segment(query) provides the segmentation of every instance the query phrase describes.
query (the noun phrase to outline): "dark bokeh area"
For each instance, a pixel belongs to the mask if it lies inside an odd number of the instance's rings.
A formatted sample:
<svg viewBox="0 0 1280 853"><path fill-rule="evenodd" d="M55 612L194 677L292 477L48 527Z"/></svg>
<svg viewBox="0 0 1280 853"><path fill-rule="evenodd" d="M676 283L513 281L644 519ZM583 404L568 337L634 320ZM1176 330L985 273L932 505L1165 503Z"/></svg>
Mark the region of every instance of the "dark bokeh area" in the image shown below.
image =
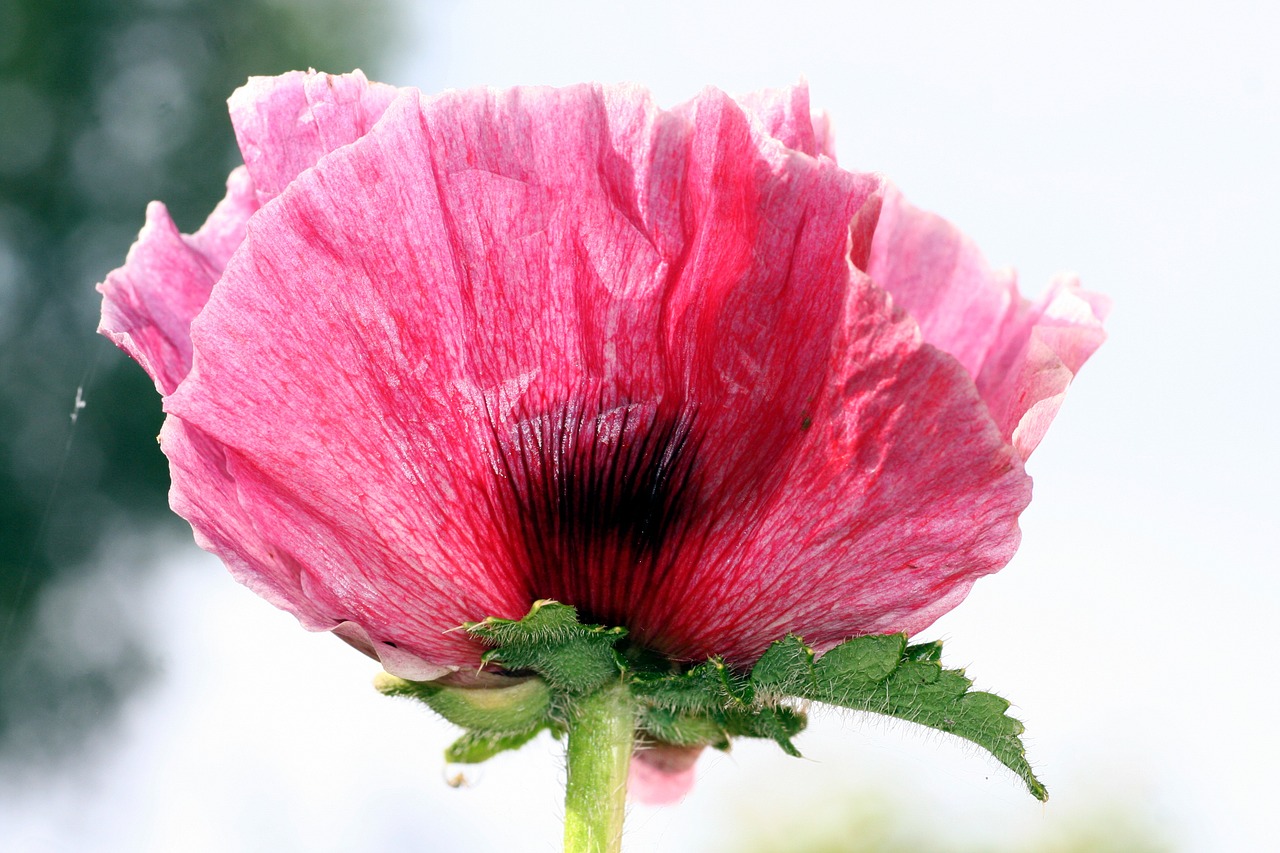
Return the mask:
<svg viewBox="0 0 1280 853"><path fill-rule="evenodd" d="M0 7L0 757L8 761L72 755L148 675L148 650L129 634L127 576L50 615L50 603L96 573L106 541L146 542L167 531L180 536L186 527L167 510L168 471L155 439L162 419L158 395L141 369L94 333L100 301L92 286L123 261L151 199L163 199L183 232L195 230L223 193L226 174L238 160L224 99L249 76L309 67L338 71L361 66L373 77L392 50L389 0L7 0Z"/></svg>

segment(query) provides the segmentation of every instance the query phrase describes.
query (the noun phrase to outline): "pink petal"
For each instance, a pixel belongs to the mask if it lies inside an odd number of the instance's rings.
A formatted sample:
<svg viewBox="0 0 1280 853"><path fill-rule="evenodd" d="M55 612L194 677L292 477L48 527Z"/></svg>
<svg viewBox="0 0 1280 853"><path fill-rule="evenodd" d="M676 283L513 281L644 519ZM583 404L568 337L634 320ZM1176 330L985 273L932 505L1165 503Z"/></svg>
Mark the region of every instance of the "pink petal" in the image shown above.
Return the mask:
<svg viewBox="0 0 1280 853"><path fill-rule="evenodd" d="M696 761L703 751L703 747L681 747L668 744L644 744L635 751L629 770L627 793L630 798L648 805L663 805L675 803L687 795L694 785Z"/></svg>
<svg viewBox="0 0 1280 853"><path fill-rule="evenodd" d="M840 314L850 257L866 262L879 182L791 152L758 132L736 103L710 91L679 115L661 113L636 89L578 89L454 93L422 103L398 98L371 133L299 176L272 207L263 210L195 327L199 366L166 407L251 463L233 471L242 495L298 566L305 603L439 664L466 664L476 653L452 628L483 615L520 616L533 599L566 591L544 576L505 516L507 496L495 449L567 399L596 400L588 418L628 400L696 399L703 430L722 436L707 487L728 497L730 472L749 485L770 474L759 447L783 436L773 412L817 391ZM587 610L625 621L618 584L589 583Z"/></svg>
<svg viewBox="0 0 1280 853"><path fill-rule="evenodd" d="M230 173L227 182L227 193L198 231L185 239L189 246L203 256L210 268L220 275L230 257L244 239L248 220L257 210L256 191L247 170L243 167L238 167Z"/></svg>
<svg viewBox="0 0 1280 853"><path fill-rule="evenodd" d="M991 270L975 244L947 221L910 205L896 188L887 187L867 269L874 281L892 294L895 303L905 309L919 325L925 341L953 355L976 378L999 335L1001 322L1018 297L1012 270Z"/></svg>
<svg viewBox="0 0 1280 853"><path fill-rule="evenodd" d="M788 631L824 647L856 634L921 629L1012 556L1031 487L1021 463L1043 433L1071 377L1100 341L1103 302L1065 283L1035 308L1019 298L1011 276L991 273L974 247L949 225L887 194L878 178L836 168L826 119L812 117L804 89L763 92L736 102L714 89L667 113L635 86L455 92L424 100L416 93L315 73L253 80L230 100L247 167L203 230L185 239L157 207L126 265L104 283L104 330L139 359L168 396L164 447L173 467L173 506L240 579L315 630L331 630L408 679L475 665L481 648L456 627L487 615L520 617L535 598L556 597L676 658L720 654L746 664Z"/></svg>
<svg viewBox="0 0 1280 853"><path fill-rule="evenodd" d="M336 77L325 74L294 72L275 78L253 78L230 98L233 121L248 166L235 169L228 179L228 193L196 235L180 236L162 203L154 203L148 208L147 222L124 267L111 273L99 288L105 298L100 330L144 366L164 395L172 392L191 368L190 326L244 235L247 220L296 176L338 146L354 141L372 126L396 92L393 87L369 83L360 72Z"/></svg>
<svg viewBox="0 0 1280 853"><path fill-rule="evenodd" d="M909 204L896 189L888 190L885 198L867 269L873 279L916 319L927 342L955 356L974 378L1004 437L1013 442L1024 459L1032 452L1047 428L1074 374L1106 337L1101 327L1109 305L1104 298L1084 292L1074 284L1057 284L1040 304L1034 305L1020 297L1012 270L991 270L975 244L948 222Z"/></svg>
<svg viewBox="0 0 1280 853"><path fill-rule="evenodd" d="M239 487L232 475L235 465L229 450L178 418L168 417L160 434L161 446L169 460L173 486L170 496L172 509L192 524L198 545L221 558L236 578L273 604L293 610L304 625L313 630L330 629L334 622L311 607L291 607L293 602L302 600L300 575L297 564L272 544L251 509L245 506Z"/></svg>
<svg viewBox="0 0 1280 853"><path fill-rule="evenodd" d="M174 511L191 522L198 545L221 558L234 577L272 604L292 612L308 630L329 630L371 657L379 660L386 671L410 680L430 680L450 672L450 668L433 664L384 640L374 639L358 622L336 620L311 601L309 581L300 559L288 546L291 531L273 524L265 502L244 488L253 481L234 452L212 440L178 418L167 418L161 433L161 446L170 462L173 487L169 498ZM336 544L324 540L314 545L317 551ZM322 529L305 531L309 535L324 534ZM461 639L460 643L469 653L472 645Z"/></svg>
<svg viewBox="0 0 1280 853"><path fill-rule="evenodd" d="M1074 278L1063 277L1056 280L1040 302L1034 304L1020 299L1004 319L999 336L977 378L978 387L998 424L1024 459L1037 447L1062 403L1067 387L1083 364L1103 342L1106 336L1102 324L1110 310L1110 301L1104 297L1084 291Z"/></svg>
<svg viewBox="0 0 1280 853"><path fill-rule="evenodd" d="M384 84L370 83L360 71L342 75L295 71L276 77L253 77L232 95L228 103L238 142L247 167L257 189L259 201L264 204L284 190L292 180L327 154L362 137L380 117L397 92L396 88Z"/></svg>
<svg viewBox="0 0 1280 853"><path fill-rule="evenodd" d="M962 599L976 577L998 570L1012 557L1018 542L1017 516L1029 501L1031 485L1016 454L996 429L965 371L952 359L922 342L911 319L893 311L886 297L865 275L854 275L844 301L844 324L825 344L829 362L822 386L807 404L772 413L783 427L775 440L758 448L759 455L775 461L774 477L721 506L702 507L699 512L716 520L701 549L687 554L688 563L668 574L668 585L630 622L633 632L673 656L696 659L714 653L744 664L756 659L772 641L794 631L821 649L854 635L920 630Z"/></svg>
<svg viewBox="0 0 1280 853"><path fill-rule="evenodd" d="M104 296L100 331L137 360L154 380L162 394L170 394L185 377L191 366L190 323L203 307L231 252L243 237L245 224L258 206L247 173L241 168L232 172L227 181L227 194L195 236L180 235L163 204L154 201L147 209L147 220L123 267L112 272L98 288Z"/></svg>
<svg viewBox="0 0 1280 853"><path fill-rule="evenodd" d="M816 157L821 154L834 159L830 122L825 114L814 115L811 111L808 88L803 83L797 86L777 89L766 89L738 96L734 100L746 111L753 114L764 126L767 132L789 149Z"/></svg>

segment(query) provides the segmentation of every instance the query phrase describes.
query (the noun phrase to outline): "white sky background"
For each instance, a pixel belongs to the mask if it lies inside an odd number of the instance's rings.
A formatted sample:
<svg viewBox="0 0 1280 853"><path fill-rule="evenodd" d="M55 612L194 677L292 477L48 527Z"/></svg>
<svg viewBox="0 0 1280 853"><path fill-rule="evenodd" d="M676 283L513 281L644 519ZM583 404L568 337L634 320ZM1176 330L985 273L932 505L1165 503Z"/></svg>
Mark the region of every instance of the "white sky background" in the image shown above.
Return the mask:
<svg viewBox="0 0 1280 853"><path fill-rule="evenodd" d="M1047 12L1032 3L760 3L455 3L418 6L419 48L391 82L432 90L467 85L638 80L671 105L710 83L733 92L809 79L815 106L831 112L844 165L887 173L914 202L948 216L978 241L993 262L1018 266L1025 293L1038 294L1055 271L1070 270L1115 301L1108 342L1083 371L1055 425L1028 465L1037 482L1018 558L924 636L947 639L946 660L1015 702L1052 800L1041 808L995 763L943 737L831 715L819 717L798 742L809 760L785 759L770 745L749 745L702 762L698 789L682 806L633 811L628 850L706 851L747 806L766 824L785 801L841 810L869 786L962 839L1050 832L1100 803L1119 802L1158 822L1183 850L1259 850L1272 839L1277 747L1272 629L1280 610L1275 319L1280 310L1276 255L1280 237L1280 68L1272 48L1280 17L1271 4L1076 3ZM94 851L558 850L561 773L553 746L542 742L491 763L477 787L457 792L441 784L440 754L453 732L414 707L381 699L366 685L376 668L329 637L308 635L228 579L214 561L184 544L138 608L164 649L165 677L136 697L126 723L101 749L101 767L60 787L0 788L0 850Z"/></svg>

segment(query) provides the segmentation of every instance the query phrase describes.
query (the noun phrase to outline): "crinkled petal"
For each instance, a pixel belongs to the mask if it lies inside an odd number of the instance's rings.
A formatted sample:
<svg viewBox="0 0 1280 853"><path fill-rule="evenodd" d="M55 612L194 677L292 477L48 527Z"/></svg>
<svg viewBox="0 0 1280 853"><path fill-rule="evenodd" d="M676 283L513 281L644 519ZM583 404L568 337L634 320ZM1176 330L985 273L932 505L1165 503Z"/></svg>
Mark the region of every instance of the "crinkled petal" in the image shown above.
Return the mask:
<svg viewBox="0 0 1280 853"><path fill-rule="evenodd" d="M1041 303L1033 304L1020 297L1012 270L992 270L975 244L946 220L910 205L895 188L886 191L867 270L875 281L917 320L926 341L956 357L974 378L1005 438L1013 442L1025 460L1044 434L1074 374L1106 337L1101 327L1109 306L1105 299L1080 290L1077 284L1057 283Z"/></svg>
<svg viewBox="0 0 1280 853"><path fill-rule="evenodd" d="M123 267L110 273L98 289L104 295L100 331L128 353L150 374L162 394L172 393L191 368L190 324L202 309L230 254L243 238L246 222L258 207L249 177L243 168L237 168L228 179L226 196L195 235L181 236L163 204L154 201L148 208L146 222Z"/></svg>
<svg viewBox="0 0 1280 853"><path fill-rule="evenodd" d="M254 181L260 203L264 204L282 192L291 181L330 152L363 136L381 116L398 91L395 87L369 82L360 71L342 75L294 71L275 77L253 77L233 94L228 102L233 126L246 166Z"/></svg>
<svg viewBox="0 0 1280 853"><path fill-rule="evenodd" d="M336 619L356 621L372 634L442 664L476 662L455 629L461 622L489 615L520 616L531 601L520 566L506 565L494 510L493 423L546 397L557 401L581 378L584 363L604 371L631 343L623 334L617 354L591 335L586 356L574 305L597 294L607 303L611 294L587 259L607 264L615 250L656 266L651 247L624 213L609 207L605 223L588 215L612 189L596 177L594 195L583 179L584 157L563 157L574 131L604 139L605 122L568 121L580 101L603 118L598 95L586 87L559 93L451 94L422 106L415 95L402 98L373 133L304 174L256 222L196 329L200 350L197 369L167 407L254 461L245 485L277 527L295 532L308 600L295 606L321 606ZM619 279L615 299L651 305ZM533 116L520 97L539 100L540 133L531 134ZM620 233L625 241L616 247L603 241Z"/></svg>
<svg viewBox="0 0 1280 853"><path fill-rule="evenodd" d="M277 78L253 78L230 98L232 118L247 165L231 172L226 196L199 231L189 237L179 234L164 206L157 202L148 207L147 222L123 267L111 273L98 289L105 295L100 331L137 360L154 380L162 394L172 393L191 367L190 326L244 235L248 218L306 168L337 147L350 143L369 130L396 91L393 87L369 83L359 71L346 76L293 72Z"/></svg>
<svg viewBox="0 0 1280 853"><path fill-rule="evenodd" d="M341 77L312 73L253 79L231 98L233 118L250 167L237 167L228 179L228 193L200 230L191 236L179 235L162 204L151 205L147 222L127 261L99 287L105 295L101 331L136 358L154 379L162 395L174 392L191 368L190 328L234 252L243 242L250 217L298 174L332 150L365 134L396 92L392 87L368 83L359 72ZM236 577L269 600L294 612L307 628L326 631L341 620L346 634L365 632L361 626L326 615L308 599L306 577L277 527L269 537L252 501L244 499L253 477L232 477L238 463L234 453L188 425L169 418L161 440L174 472L171 502L177 512L191 521L200 545L222 557ZM388 670L407 677L423 677L444 671L380 640L376 649ZM457 643L470 653L475 644L464 639Z"/></svg>
<svg viewBox="0 0 1280 853"><path fill-rule="evenodd" d="M803 156L762 136L739 106L713 90L682 109L694 126L683 207L693 212L696 224L668 300L668 342L684 399L695 402L699 430L706 443L700 452L717 461L704 472L704 488L731 502L734 492L768 489L764 481L781 473L773 454L785 454L792 434L775 414L803 409L822 385L829 353L827 347L842 321L842 305L848 284L849 264L865 265L880 199L879 178L842 171L830 161ZM807 95L785 101L794 110L795 123L808 120Z"/></svg>
<svg viewBox="0 0 1280 853"><path fill-rule="evenodd" d="M1040 442L1062 403L1068 386L1083 364L1104 341L1106 336L1102 325L1110 309L1110 301L1105 297L1084 291L1073 277L1059 277L1039 303L1019 299L1005 318L998 337L977 378L977 384L1003 434L1007 436L1025 460Z"/></svg>
<svg viewBox="0 0 1280 853"><path fill-rule="evenodd" d="M811 112L808 88L803 84L792 87L764 89L743 95L735 96L734 100L745 110L753 114L762 124L768 133L788 148L815 157L821 154L834 158L831 152L831 137L829 123L824 113L815 117Z"/></svg>
<svg viewBox="0 0 1280 853"><path fill-rule="evenodd" d="M243 473L275 526L296 531L298 541L338 539L299 558L305 580L294 608L316 607L440 663L474 662L477 654L454 629L463 621L489 615L520 616L531 602L522 566L506 562L493 493L501 484L490 450L498 425L576 390L587 370L598 376L622 375L646 398L660 382L656 345L661 261L642 227L647 200L638 200L629 165L615 155L599 92L585 87L559 92L453 93L421 105L415 95L400 99L378 130L302 177L258 220L197 328L202 353L191 382L168 403L170 411L212 433L256 463ZM629 113L617 116L618 147L641 151L663 146L658 112L643 99L616 94ZM629 266L642 272L631 277L609 275L612 268ZM594 113L594 121L577 121L582 110Z"/></svg>

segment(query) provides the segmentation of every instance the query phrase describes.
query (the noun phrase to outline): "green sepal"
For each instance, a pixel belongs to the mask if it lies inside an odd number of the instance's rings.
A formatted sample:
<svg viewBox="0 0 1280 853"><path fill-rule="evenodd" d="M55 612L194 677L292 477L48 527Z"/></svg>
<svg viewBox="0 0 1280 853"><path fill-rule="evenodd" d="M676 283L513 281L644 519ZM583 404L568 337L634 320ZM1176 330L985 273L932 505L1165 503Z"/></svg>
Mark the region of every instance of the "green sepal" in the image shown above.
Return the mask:
<svg viewBox="0 0 1280 853"><path fill-rule="evenodd" d="M625 629L578 623L576 609L553 601L536 601L528 614L519 621L490 617L482 621L464 624L465 631L494 647L483 655L482 664L497 663L507 670L515 672L530 670L539 674L554 688L572 694L589 694L609 680L617 678L625 667L613 646L627 635Z"/></svg>
<svg viewBox="0 0 1280 853"><path fill-rule="evenodd" d="M463 728L486 735L503 736L535 732L545 726L552 702L552 694L545 682L535 677L512 679L513 683L505 686L469 686L463 687L432 682L419 682L402 679L384 672L374 679L374 687L384 695L409 697L422 701L447 720Z"/></svg>
<svg viewBox="0 0 1280 853"><path fill-rule="evenodd" d="M523 733L503 735L487 735L472 731L468 731L446 749L445 756L448 762L459 764L474 764L481 763L502 752L519 748L532 739L541 731L542 726Z"/></svg>
<svg viewBox="0 0 1280 853"><path fill-rule="evenodd" d="M763 695L791 695L847 708L881 714L934 728L966 739L989 751L994 757L1020 777L1037 800L1047 800L1047 791L1034 774L1019 736L1025 731L1022 723L1006 714L1010 703L994 694L970 691L972 683L961 670L946 670L940 665L941 643L937 642L908 646L904 634L864 636L847 640L816 659L813 651L794 635L774 643L751 671L751 684Z"/></svg>

